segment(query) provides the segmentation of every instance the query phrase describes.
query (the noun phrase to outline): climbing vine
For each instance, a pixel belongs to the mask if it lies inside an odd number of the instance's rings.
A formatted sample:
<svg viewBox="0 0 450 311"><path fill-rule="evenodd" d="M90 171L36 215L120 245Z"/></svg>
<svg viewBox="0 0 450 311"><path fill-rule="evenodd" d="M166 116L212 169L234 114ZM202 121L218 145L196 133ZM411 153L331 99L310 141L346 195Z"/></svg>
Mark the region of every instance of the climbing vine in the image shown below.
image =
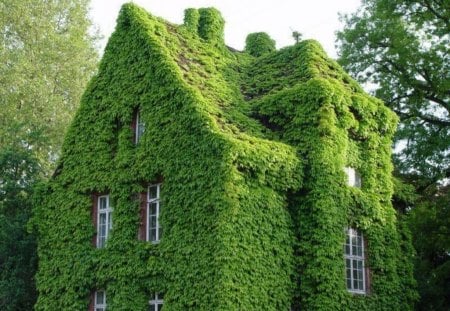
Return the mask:
<svg viewBox="0 0 450 311"><path fill-rule="evenodd" d="M37 190L33 224L39 235L38 310L87 310L92 290L106 290L108 308L112 310L147 310L152 292L164 293L164 310L284 310L301 305L303 310L409 309L414 293L410 286L412 277L402 246L390 200L392 193L390 145L397 118L380 101L369 96L334 62L328 59L315 41L305 41L277 52L263 53L258 57L228 49L223 42L224 21L216 9L187 9L184 25L178 26L152 16L132 3L122 7L115 32L108 43L97 75L89 84L75 118L66 136L58 168L52 180ZM371 292L367 295L354 295L346 292L343 259L344 228L351 225L363 230L369 244L368 261L371 271ZM162 204L161 221L164 233L160 243L154 244L137 239L140 222L138 193L155 180L162 180L161 200ZM99 193L110 193L113 205L113 228L105 248L97 249L92 242L96 230L92 220L93 196ZM346 186L344 166L357 167L364 179L360 190ZM131 125L137 109L146 126L139 143L135 144Z"/></svg>

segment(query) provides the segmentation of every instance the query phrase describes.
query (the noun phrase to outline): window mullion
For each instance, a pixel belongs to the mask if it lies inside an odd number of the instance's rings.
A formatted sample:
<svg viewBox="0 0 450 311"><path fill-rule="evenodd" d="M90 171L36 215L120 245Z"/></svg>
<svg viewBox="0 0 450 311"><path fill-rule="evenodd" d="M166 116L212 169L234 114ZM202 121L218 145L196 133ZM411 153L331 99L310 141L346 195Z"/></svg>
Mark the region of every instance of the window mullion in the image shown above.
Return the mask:
<svg viewBox="0 0 450 311"><path fill-rule="evenodd" d="M156 239L158 242L160 238L159 235L160 231L159 218L160 214L159 209L159 200L156 200Z"/></svg>

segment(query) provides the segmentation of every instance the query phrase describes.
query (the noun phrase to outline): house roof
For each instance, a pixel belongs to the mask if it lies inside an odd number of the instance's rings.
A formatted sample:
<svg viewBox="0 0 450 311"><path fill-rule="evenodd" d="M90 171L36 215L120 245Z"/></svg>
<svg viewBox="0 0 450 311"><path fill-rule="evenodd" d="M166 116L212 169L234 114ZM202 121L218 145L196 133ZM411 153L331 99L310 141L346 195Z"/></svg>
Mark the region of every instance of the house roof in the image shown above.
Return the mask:
<svg viewBox="0 0 450 311"><path fill-rule="evenodd" d="M365 136L368 132L393 123L385 122L385 118L374 119L375 115L391 115L381 102L365 94L360 86L348 76L336 62L328 58L318 43L313 40L306 40L280 50L269 52L257 57L227 47L223 40L224 21L215 8L187 9L184 25L175 25L152 15L134 4L124 4L120 12L116 28L108 43L97 75L90 83L76 117L69 132L63 149L74 151L78 147L80 154L85 150L99 148L99 143L94 147L86 147L92 143L91 137L86 137L85 143L80 143L82 137L74 132L80 131L83 126L92 127L84 130L92 133L101 130L106 138L113 135L115 128L131 122L133 111L139 108L150 113L149 119L156 115L153 126L165 131L175 130L170 139L176 139L177 133L198 131L198 135L213 135L219 142L209 145L222 144L221 148L227 149L228 161L236 166L257 171L263 183L271 176L279 181L272 183L278 187L300 187L301 163L302 159L298 152L302 147L303 131L308 127L321 127L323 115L318 113L324 105L335 111L343 128L353 128L356 136ZM369 120L364 127L359 126L354 112ZM102 164L106 167L113 165L109 162ZM106 155L97 159L109 159ZM395 125L387 129L392 132ZM285 182L279 180L282 175Z"/></svg>

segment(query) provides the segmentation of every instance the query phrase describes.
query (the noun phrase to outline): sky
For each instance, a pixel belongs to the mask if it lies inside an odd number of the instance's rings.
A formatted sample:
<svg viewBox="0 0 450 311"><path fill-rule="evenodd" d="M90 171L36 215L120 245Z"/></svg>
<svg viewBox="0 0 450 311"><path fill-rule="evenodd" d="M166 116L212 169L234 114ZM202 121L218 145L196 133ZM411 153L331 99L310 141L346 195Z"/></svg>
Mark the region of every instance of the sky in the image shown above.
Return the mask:
<svg viewBox="0 0 450 311"><path fill-rule="evenodd" d="M115 22L122 3L132 2L144 8L153 15L161 17L175 24L182 24L185 8L215 7L220 11L225 20L225 41L227 45L240 50L244 48L246 36L250 33L263 31L268 33L276 42L277 49L295 43L291 33L296 30L303 34L303 39L314 39L319 41L330 56L336 59L335 42L335 31L342 28L342 24L339 20L338 13L354 13L360 4L361 0L248 0L138 0L131 1L116 0L91 0L91 18L103 36L102 49L115 26Z"/></svg>

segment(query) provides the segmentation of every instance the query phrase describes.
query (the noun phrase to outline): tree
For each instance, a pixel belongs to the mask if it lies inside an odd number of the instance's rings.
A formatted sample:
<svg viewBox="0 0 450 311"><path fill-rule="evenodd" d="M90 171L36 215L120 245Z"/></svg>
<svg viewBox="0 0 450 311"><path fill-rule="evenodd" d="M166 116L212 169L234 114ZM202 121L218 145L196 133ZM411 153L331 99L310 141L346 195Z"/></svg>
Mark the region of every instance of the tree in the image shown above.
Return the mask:
<svg viewBox="0 0 450 311"><path fill-rule="evenodd" d="M25 229L31 214L31 198L34 186L38 180L50 175L58 155L65 131L77 107L87 82L94 73L98 57L96 50L97 35L92 34L91 23L88 17L88 0L0 0L0 108L0 303L0 310L32 310L36 299L34 275L36 270L36 237Z"/></svg>
<svg viewBox="0 0 450 311"><path fill-rule="evenodd" d="M37 260L36 255L36 241L34 235L27 232L26 228L28 220L31 214L31 195L33 186L37 180L39 169L38 164L31 152L19 144L1 149L0 154L0 268L0 310L32 310L36 297L34 278Z"/></svg>
<svg viewBox="0 0 450 311"><path fill-rule="evenodd" d="M417 281L421 298L417 306L417 310L447 310L450 305L450 198L448 189L441 190L444 194L423 198L417 203L414 208L409 214L407 218L407 222L413 233L413 241L417 254L415 265L415 277Z"/></svg>
<svg viewBox="0 0 450 311"><path fill-rule="evenodd" d="M338 33L338 45L341 64L360 81L375 88L375 95L385 101L400 117L400 123L396 138L398 148L395 155L396 173L405 180L413 184L419 195L413 203L401 204L399 211L407 214L405 218L413 234L413 243L417 253L415 268L415 273L421 298L417 306L417 310L446 310L450 302L450 243L449 235L450 220L450 189L446 185L446 178L450 177L450 94L450 6L447 0L364 0L360 9L356 13L343 17L345 24L344 29Z"/></svg>
<svg viewBox="0 0 450 311"><path fill-rule="evenodd" d="M88 17L88 0L38 0L0 0L0 57L2 61L0 65L0 103L2 110L0 117L0 149L16 141L23 141L36 155L46 174L50 172L54 161L58 154L66 128L77 107L87 82L94 73L98 57L96 50L96 44L98 37L92 34L91 23Z"/></svg>
<svg viewBox="0 0 450 311"><path fill-rule="evenodd" d="M375 95L383 100L400 116L401 120L396 139L402 149L396 156L396 167L400 172L421 176L421 182L426 186L450 175L450 158L447 156L450 146L450 6L447 0L365 0L359 10L354 14L342 17L345 23L344 29L338 33L338 45L341 64L361 82L371 84L376 88Z"/></svg>

